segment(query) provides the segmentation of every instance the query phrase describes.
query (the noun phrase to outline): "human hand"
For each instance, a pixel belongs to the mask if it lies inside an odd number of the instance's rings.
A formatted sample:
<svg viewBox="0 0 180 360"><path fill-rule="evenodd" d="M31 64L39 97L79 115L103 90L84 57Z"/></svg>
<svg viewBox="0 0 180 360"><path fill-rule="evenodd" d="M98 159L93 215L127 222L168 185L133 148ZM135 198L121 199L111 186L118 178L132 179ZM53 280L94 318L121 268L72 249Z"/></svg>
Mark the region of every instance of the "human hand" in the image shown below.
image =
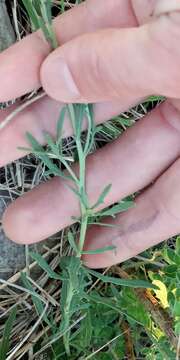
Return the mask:
<svg viewBox="0 0 180 360"><path fill-rule="evenodd" d="M92 227L89 231L85 248L94 249L113 243L117 248L116 254L109 252L99 255L87 256L83 259L91 267L105 267L124 260L180 232L180 160L180 73L179 69L180 59L180 2L176 0L138 0L134 1L120 0L112 0L104 5L104 0L89 0L66 13L55 20L55 28L60 45L64 44L48 56L50 50L40 32L32 34L7 50L0 55L0 101L5 101L11 98L17 97L42 85L48 96L20 113L0 134L1 151L0 160L1 166L21 156L18 146L26 146L25 139L26 130L30 132L42 143L44 130L55 134L55 130L60 108L60 102L94 102L96 123L102 122L126 110L147 96L154 94L160 94L170 98L126 132L117 140L89 157L87 168L87 189L93 204L102 190L102 185L112 183L112 189L105 201L105 207L133 193L150 185L136 200L136 207L116 217L115 223L119 226L112 229ZM10 205L3 217L3 226L8 236L13 240L20 243L31 243L39 241L51 235L69 224L72 216L78 216L78 201L71 191L64 187L62 180L55 178L26 194ZM0 111L0 122L4 119L11 110ZM67 126L65 135L69 135L71 129Z"/></svg>

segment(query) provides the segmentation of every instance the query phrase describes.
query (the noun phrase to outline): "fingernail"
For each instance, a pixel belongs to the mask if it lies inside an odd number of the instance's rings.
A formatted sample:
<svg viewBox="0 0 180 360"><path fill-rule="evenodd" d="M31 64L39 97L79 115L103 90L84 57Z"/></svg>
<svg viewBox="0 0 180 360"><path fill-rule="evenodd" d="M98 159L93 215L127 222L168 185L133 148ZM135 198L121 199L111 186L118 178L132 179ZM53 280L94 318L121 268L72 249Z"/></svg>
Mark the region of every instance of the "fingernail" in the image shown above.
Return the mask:
<svg viewBox="0 0 180 360"><path fill-rule="evenodd" d="M42 81L44 89L51 96L55 99L58 100L65 102L78 101L81 97L81 95L78 89L71 72L67 64L63 58L57 58L59 57L52 59L48 63L44 65L42 72Z"/></svg>

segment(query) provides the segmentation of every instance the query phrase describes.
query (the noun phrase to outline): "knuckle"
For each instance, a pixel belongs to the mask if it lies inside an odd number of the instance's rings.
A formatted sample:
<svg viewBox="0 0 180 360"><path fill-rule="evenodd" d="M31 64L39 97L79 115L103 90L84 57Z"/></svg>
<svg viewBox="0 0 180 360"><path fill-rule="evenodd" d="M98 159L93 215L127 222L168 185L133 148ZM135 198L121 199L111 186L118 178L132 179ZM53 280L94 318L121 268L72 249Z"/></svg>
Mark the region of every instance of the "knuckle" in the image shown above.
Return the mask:
<svg viewBox="0 0 180 360"><path fill-rule="evenodd" d="M160 210L161 213L163 213L167 214L170 220L170 221L174 221L178 224L178 228L180 228L180 184L179 180L180 176L180 159L178 159L164 175L155 182L154 187L153 196L157 205L156 205Z"/></svg>
<svg viewBox="0 0 180 360"><path fill-rule="evenodd" d="M156 4L154 12L154 16L159 16L170 13L175 12L176 12L180 11L180 5L179 0L170 0L172 1L166 0L158 0Z"/></svg>
<svg viewBox="0 0 180 360"><path fill-rule="evenodd" d="M160 114L162 117L163 122L164 122L171 126L170 127L178 133L179 136L180 134L180 105L179 101L173 100L166 100L166 102L159 107ZM179 145L180 147L180 142Z"/></svg>
<svg viewBox="0 0 180 360"><path fill-rule="evenodd" d="M154 52L152 59L156 58L156 61L161 68L159 70L159 76L161 76L161 79L164 84L164 88L167 96L174 98L180 97L180 73L179 69L180 59L180 49L179 45L180 41L180 12L170 13L160 16L153 21L149 23L148 30L148 35L153 46ZM178 17L179 21L176 21Z"/></svg>

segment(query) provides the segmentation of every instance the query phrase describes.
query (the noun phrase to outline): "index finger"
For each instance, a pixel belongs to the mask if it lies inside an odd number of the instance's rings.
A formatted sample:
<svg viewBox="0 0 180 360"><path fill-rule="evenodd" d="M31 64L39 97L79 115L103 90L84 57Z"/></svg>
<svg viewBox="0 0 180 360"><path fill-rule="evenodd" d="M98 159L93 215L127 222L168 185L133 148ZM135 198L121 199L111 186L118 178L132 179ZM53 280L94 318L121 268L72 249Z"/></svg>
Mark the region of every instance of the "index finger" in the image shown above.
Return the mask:
<svg viewBox="0 0 180 360"><path fill-rule="evenodd" d="M40 30L30 35L29 35L22 40L0 54L0 77L1 81L0 94L0 100L1 102L24 95L24 94L40 87L40 78L39 73L40 67L43 61L48 55L50 51L50 47L44 39L44 37ZM104 6L104 0L87 0L87 1L79 5L59 16L54 21L54 28L59 44L62 44L83 33L92 32L98 29L102 29L108 27L124 27L138 25L129 0L115 0L108 2Z"/></svg>

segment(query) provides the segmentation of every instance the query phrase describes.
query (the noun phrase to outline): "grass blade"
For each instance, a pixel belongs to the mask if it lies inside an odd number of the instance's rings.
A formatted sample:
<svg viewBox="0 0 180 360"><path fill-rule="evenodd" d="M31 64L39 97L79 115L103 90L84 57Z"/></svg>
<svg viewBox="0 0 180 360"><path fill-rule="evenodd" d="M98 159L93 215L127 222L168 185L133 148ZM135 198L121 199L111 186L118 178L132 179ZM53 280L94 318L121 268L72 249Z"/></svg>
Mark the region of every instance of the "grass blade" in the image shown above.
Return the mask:
<svg viewBox="0 0 180 360"><path fill-rule="evenodd" d="M97 201L93 207L90 209L94 209L100 205L103 204L106 197L109 193L112 187L112 184L110 184L106 186L100 195Z"/></svg>
<svg viewBox="0 0 180 360"><path fill-rule="evenodd" d="M111 283L117 285L130 287L135 288L144 288L155 289L159 289L157 286L145 280L130 280L120 279L108 276L103 275L100 273L90 269L88 269L88 272L92 275L106 283Z"/></svg>
<svg viewBox="0 0 180 360"><path fill-rule="evenodd" d="M95 249L97 250L82 251L81 254L84 255L92 255L104 253L108 251L112 251L116 249L116 247L114 246L106 246L108 247L101 248Z"/></svg>
<svg viewBox="0 0 180 360"><path fill-rule="evenodd" d="M44 306L41 300L36 296L32 295L32 300L33 302L38 315L40 316L43 312L44 308ZM36 293L33 288L30 282L27 278L25 273L22 272L21 275L21 279L25 287L33 293L36 294ZM43 319L46 323L47 325L51 326L50 322L45 314L43 317Z"/></svg>
<svg viewBox="0 0 180 360"><path fill-rule="evenodd" d="M96 213L96 216L100 216L103 217L107 216L111 216L113 217L119 213L126 211L130 208L134 207L134 202L132 201L123 201L118 204L116 204L112 207L108 209L103 210L100 212Z"/></svg>
<svg viewBox="0 0 180 360"><path fill-rule="evenodd" d="M62 280L62 277L51 269L51 268L47 262L40 254L32 252L29 253L32 259L36 261L37 261L38 265L46 272L51 279Z"/></svg>
<svg viewBox="0 0 180 360"><path fill-rule="evenodd" d="M78 252L78 248L74 239L74 237L71 231L68 231L68 240L72 248L77 255Z"/></svg>
<svg viewBox="0 0 180 360"><path fill-rule="evenodd" d="M16 306L11 312L9 317L5 324L5 328L4 329L2 341L0 345L0 360L6 360L7 354L9 350L10 344L10 337L13 325L16 317L16 313L17 311Z"/></svg>
<svg viewBox="0 0 180 360"><path fill-rule="evenodd" d="M34 6L33 6L31 1L29 0L22 0L24 6L30 18L33 25L34 30L35 30L39 29L40 25L39 22L39 18L34 8Z"/></svg>

